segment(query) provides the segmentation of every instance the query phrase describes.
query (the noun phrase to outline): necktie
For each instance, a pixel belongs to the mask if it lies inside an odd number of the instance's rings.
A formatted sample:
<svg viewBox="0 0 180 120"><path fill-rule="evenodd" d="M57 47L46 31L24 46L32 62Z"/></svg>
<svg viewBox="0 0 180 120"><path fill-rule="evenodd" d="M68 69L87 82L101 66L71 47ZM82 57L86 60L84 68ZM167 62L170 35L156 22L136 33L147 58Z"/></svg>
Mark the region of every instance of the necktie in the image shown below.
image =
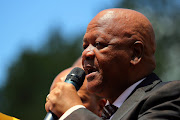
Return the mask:
<svg viewBox="0 0 180 120"><path fill-rule="evenodd" d="M103 108L101 119L102 118L104 120L109 119L110 119L110 118L117 110L119 108L111 104L107 105Z"/></svg>

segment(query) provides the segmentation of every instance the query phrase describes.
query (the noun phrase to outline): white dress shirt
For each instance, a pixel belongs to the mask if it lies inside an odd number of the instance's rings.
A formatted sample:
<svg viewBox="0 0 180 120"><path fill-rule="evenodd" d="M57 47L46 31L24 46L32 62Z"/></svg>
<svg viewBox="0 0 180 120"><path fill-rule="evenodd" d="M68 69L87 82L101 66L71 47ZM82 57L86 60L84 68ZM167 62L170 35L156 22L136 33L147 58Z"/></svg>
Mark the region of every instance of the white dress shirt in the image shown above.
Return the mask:
<svg viewBox="0 0 180 120"><path fill-rule="evenodd" d="M139 81L135 83L128 88L115 100L113 104L114 105L119 108L119 106L120 108L123 103L132 92L136 87L138 85L146 78L144 78ZM107 101L106 105L107 105L110 103ZM110 118L110 120L111 120L111 119L113 116L113 114Z"/></svg>
<svg viewBox="0 0 180 120"><path fill-rule="evenodd" d="M128 88L117 98L113 104L114 105L118 107L118 108L121 107L121 106L123 103L135 88L136 86L142 82L145 78L144 78L139 81L135 83ZM81 105L77 105L72 107L64 113L59 119L59 120L63 120L74 111L80 108L85 108L85 106ZM106 105L107 105L110 103L107 101ZM111 117L110 120L112 117L111 115Z"/></svg>

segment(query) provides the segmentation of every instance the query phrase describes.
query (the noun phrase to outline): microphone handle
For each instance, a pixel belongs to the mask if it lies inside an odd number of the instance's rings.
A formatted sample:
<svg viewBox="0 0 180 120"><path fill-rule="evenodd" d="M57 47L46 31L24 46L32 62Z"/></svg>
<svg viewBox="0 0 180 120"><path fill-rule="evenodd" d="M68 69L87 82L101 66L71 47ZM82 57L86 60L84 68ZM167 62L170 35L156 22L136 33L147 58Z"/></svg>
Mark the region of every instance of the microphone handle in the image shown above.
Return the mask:
<svg viewBox="0 0 180 120"><path fill-rule="evenodd" d="M73 69L67 76L65 80L66 83L70 83L70 84L74 85L74 86L78 92L79 89L82 85L84 81L85 77L85 73L83 69L77 67ZM53 112L49 111L46 115L44 119L45 120L58 120L58 118Z"/></svg>
<svg viewBox="0 0 180 120"><path fill-rule="evenodd" d="M46 115L44 119L45 120L58 120L58 118L53 112L49 111ZM70 80L72 79L66 79L65 82L68 83L73 84L75 87L77 91L78 91L80 87L73 81Z"/></svg>
<svg viewBox="0 0 180 120"><path fill-rule="evenodd" d="M58 118L53 112L49 111L46 115L44 119L45 120L58 120Z"/></svg>

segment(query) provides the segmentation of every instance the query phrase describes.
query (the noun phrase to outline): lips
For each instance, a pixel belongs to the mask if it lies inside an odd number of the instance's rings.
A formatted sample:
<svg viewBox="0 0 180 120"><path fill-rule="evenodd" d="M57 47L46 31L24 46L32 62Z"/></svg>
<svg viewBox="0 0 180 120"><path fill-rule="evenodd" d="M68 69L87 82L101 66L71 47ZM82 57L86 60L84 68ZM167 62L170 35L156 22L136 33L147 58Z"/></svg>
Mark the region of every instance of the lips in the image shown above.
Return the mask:
<svg viewBox="0 0 180 120"><path fill-rule="evenodd" d="M86 64L84 67L85 72L86 74L86 78L88 82L90 82L94 80L95 79L98 72L98 69L94 66L89 65L91 64Z"/></svg>
<svg viewBox="0 0 180 120"><path fill-rule="evenodd" d="M97 71L98 70L94 67L90 66L85 66L84 68L86 75L88 75L92 73Z"/></svg>

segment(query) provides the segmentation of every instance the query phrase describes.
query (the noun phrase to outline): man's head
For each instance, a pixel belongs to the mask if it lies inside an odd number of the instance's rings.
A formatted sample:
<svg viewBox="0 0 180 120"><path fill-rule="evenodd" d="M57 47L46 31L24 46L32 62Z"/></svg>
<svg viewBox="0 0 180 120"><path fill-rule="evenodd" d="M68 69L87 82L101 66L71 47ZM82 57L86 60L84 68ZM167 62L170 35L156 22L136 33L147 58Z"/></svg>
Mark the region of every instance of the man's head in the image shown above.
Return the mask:
<svg viewBox="0 0 180 120"><path fill-rule="evenodd" d="M87 87L90 92L95 93L102 96L107 98L111 103L127 88L134 83L151 73L155 68L155 60L154 56L155 50L155 38L153 29L151 24L145 16L138 12L132 10L126 9L108 9L101 12L95 16L89 24L86 32L84 36L83 43L84 50L82 54L82 59L83 67L87 75L86 76L88 82Z"/></svg>
<svg viewBox="0 0 180 120"><path fill-rule="evenodd" d="M87 83L87 82L86 78L82 86L78 91L79 92L77 92L82 101L83 105L88 109L94 113L99 116L101 116L102 112L102 110L106 102L106 100L98 96L87 91L86 87ZM74 67L70 67L72 68L69 68L63 71L57 75L53 82L51 86L50 91L54 88L56 83L60 81L64 81L66 78L66 77ZM73 66L79 66L77 65L79 64L75 65ZM79 59L77 62L78 64Z"/></svg>

